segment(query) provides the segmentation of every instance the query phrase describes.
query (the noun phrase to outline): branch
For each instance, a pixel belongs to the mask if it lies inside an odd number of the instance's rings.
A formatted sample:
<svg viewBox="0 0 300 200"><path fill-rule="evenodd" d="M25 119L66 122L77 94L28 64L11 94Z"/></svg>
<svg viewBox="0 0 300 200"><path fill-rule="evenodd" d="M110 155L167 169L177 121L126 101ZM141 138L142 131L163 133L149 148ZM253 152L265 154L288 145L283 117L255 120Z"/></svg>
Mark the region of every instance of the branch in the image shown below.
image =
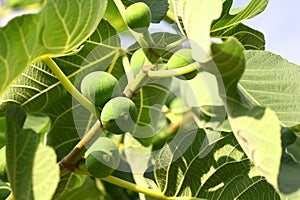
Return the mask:
<svg viewBox="0 0 300 200"><path fill-rule="evenodd" d="M195 62L191 64L184 67L173 69L166 70L150 71L146 74L150 77L148 78L163 78L176 76L186 74L195 70L197 70L201 68L201 64L197 62Z"/></svg>
<svg viewBox="0 0 300 200"><path fill-rule="evenodd" d="M84 136L71 151L68 155L66 155L63 159L59 161L58 166L59 164L60 169L65 168L67 168L71 170L72 172L76 167L77 169L77 159L78 161L81 157L81 153L85 150L85 147L89 141L93 138L99 129L102 128L102 125L100 121L98 119L95 124L93 126L88 132L88 133L84 135Z"/></svg>
<svg viewBox="0 0 300 200"><path fill-rule="evenodd" d="M70 81L66 76L61 70L57 64L50 58L48 57L46 57L41 59L52 71L60 81L61 83L70 94L82 105L89 111L97 116L98 113L96 112L99 112L92 103L79 92Z"/></svg>

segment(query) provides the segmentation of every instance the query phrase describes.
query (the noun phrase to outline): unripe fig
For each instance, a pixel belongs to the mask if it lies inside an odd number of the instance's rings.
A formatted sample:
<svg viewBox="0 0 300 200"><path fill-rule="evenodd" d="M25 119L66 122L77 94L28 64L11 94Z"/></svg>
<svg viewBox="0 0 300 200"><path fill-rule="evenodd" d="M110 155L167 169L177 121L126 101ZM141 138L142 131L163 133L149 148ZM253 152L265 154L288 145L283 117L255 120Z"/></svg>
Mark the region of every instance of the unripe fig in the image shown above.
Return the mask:
<svg viewBox="0 0 300 200"><path fill-rule="evenodd" d="M88 150L88 154L86 158L85 164L88 171L92 176L100 178L106 177L113 173L113 171L117 168L118 168L120 161L120 157L118 149L116 146L109 138L105 137L99 137L95 142Z"/></svg>
<svg viewBox="0 0 300 200"><path fill-rule="evenodd" d="M132 54L132 56L130 62L131 67L134 74L137 74L141 68L143 66L148 64L152 64L151 63L144 52L142 48L141 48L137 50Z"/></svg>
<svg viewBox="0 0 300 200"><path fill-rule="evenodd" d="M193 63L194 61L192 57L192 54L191 49L180 49L171 56L167 63L168 69L174 69L184 67L188 65ZM183 75L181 76L176 76L177 78L190 80L190 79L194 78L197 74L197 70L195 70L191 72Z"/></svg>
<svg viewBox="0 0 300 200"><path fill-rule="evenodd" d="M142 2L138 2L133 4L128 7L127 8L124 13L124 19L128 27L133 30L140 33L144 33L147 31L149 26L151 22L151 13L150 9L147 4L146 4Z"/></svg>
<svg viewBox="0 0 300 200"><path fill-rule="evenodd" d="M135 124L138 114L137 109L133 101L132 100L125 97L116 97L107 102L103 108L101 115L101 121L105 129L115 134L121 134L125 132L132 132L134 128Z"/></svg>
<svg viewBox="0 0 300 200"><path fill-rule="evenodd" d="M84 77L81 83L81 91L84 96L94 103L97 108L101 109L105 104L105 103L111 99L115 88L117 89L117 85L118 81L114 76L106 72L102 71L96 71L91 73L90 73Z"/></svg>

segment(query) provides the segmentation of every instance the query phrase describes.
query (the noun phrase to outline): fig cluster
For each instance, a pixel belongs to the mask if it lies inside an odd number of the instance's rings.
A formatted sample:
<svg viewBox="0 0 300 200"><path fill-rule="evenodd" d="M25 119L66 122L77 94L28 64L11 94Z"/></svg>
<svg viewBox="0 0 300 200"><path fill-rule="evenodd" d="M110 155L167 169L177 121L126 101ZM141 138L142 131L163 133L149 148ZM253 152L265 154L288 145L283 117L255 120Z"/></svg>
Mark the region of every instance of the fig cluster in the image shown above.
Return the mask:
<svg viewBox="0 0 300 200"><path fill-rule="evenodd" d="M115 134L120 134L133 131L138 114L137 109L134 103L131 99L124 97L120 96L121 94L118 83L117 79L109 73L102 71L98 71L87 74L83 79L81 83L81 91L84 96L91 101L100 112L100 116L96 116L100 119L104 128L108 131Z"/></svg>

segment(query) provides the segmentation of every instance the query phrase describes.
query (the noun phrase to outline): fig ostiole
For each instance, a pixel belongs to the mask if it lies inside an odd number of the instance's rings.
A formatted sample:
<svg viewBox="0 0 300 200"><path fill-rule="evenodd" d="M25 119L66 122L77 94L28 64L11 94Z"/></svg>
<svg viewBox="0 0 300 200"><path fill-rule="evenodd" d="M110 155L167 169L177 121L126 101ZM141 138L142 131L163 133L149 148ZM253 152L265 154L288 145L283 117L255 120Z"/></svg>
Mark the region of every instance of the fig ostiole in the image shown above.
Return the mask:
<svg viewBox="0 0 300 200"><path fill-rule="evenodd" d="M151 15L151 11L147 4L146 4L142 2L137 2L127 7L124 13L124 20L128 27L133 30L139 33L145 33L148 31L148 27L150 26L152 16Z"/></svg>
<svg viewBox="0 0 300 200"><path fill-rule="evenodd" d="M135 123L137 119L138 114L137 109L134 103L131 99L124 97L117 97L112 99L106 103L102 110L101 117L101 121L104 128L108 131L115 134L121 134L127 132L132 132L135 126Z"/></svg>
<svg viewBox="0 0 300 200"><path fill-rule="evenodd" d="M100 137L94 142L90 148L88 148L85 164L88 171L92 176L99 178L103 178L108 176L112 174L114 170L118 168L120 161L120 156L119 151L116 145L109 138L105 137Z"/></svg>
<svg viewBox="0 0 300 200"><path fill-rule="evenodd" d="M102 71L96 71L88 74L84 77L81 83L81 93L87 98L94 103L97 108L102 109L106 102L110 100L113 96L118 95L118 80L112 75L106 72Z"/></svg>
<svg viewBox="0 0 300 200"><path fill-rule="evenodd" d="M192 57L192 50L190 49L180 49L171 56L167 63L168 69L175 69L187 66L188 65L193 63L194 61ZM197 74L197 70L195 70L193 71L182 75L176 76L176 77L180 79L184 79L189 80L194 78Z"/></svg>

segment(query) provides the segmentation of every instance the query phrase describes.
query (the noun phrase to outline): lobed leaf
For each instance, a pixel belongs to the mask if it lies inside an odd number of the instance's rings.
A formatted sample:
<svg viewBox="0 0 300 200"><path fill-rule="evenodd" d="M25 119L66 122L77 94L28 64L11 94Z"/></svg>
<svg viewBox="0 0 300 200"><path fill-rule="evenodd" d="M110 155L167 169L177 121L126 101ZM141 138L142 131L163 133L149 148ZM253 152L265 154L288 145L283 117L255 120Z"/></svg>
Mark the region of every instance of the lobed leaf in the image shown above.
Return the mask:
<svg viewBox="0 0 300 200"><path fill-rule="evenodd" d="M34 64L28 68L10 89L4 93L0 100L0 110L4 110L9 104L18 104L28 113L39 113L43 112L49 116L51 120L51 128L46 137L46 143L55 148L59 160L70 151L73 147L86 132L95 118L68 94L59 81L47 66L40 62ZM116 32L108 22L102 19L96 30L82 46L80 51L73 55L54 59L62 70L77 87L82 79L88 72L99 70L109 70L118 78L122 76L124 72L119 60L115 64L111 64L120 50L120 42L119 37L115 36Z"/></svg>
<svg viewBox="0 0 300 200"><path fill-rule="evenodd" d="M231 38L221 44L212 44L213 60L217 68L217 70L211 62L206 68L206 69L216 74L219 82L219 92L223 99L228 114L228 118L233 131L239 143L247 155L261 171L269 182L276 188L278 188L278 179L282 152L281 141L281 124L275 112L268 108L254 106L248 102L246 98L242 96L238 89L238 83L245 69L245 59L242 45L235 39Z"/></svg>
<svg viewBox="0 0 300 200"><path fill-rule="evenodd" d="M207 140L207 135L204 130L199 129L185 133L181 133L172 141L160 151L156 160L155 167L155 178L161 192L162 192L171 199L262 199L280 199L275 190L269 185L252 164L243 152L232 133L223 133L217 138L208 143ZM262 190L265 192L260 192Z"/></svg>
<svg viewBox="0 0 300 200"><path fill-rule="evenodd" d="M260 32L249 27L241 23L240 24L226 28L219 31L212 32L210 36L220 38L224 40L229 37L233 36L239 40L246 50L252 50L250 49L257 50L264 50L265 46L265 42L264 35Z"/></svg>
<svg viewBox="0 0 300 200"><path fill-rule="evenodd" d="M251 18L257 15L263 11L266 7L268 3L268 0L250 0L248 4L244 7L233 11L231 8L233 1L234 0L225 0L223 4L223 10L220 18L214 21L212 25L211 30L212 33L238 25L243 21L247 19Z"/></svg>
<svg viewBox="0 0 300 200"><path fill-rule="evenodd" d="M6 27L0 28L0 40L3 41L0 50L0 80L2 83L0 90L1 95L21 74L30 64L42 56L62 56L67 52L73 50L90 36L95 29L104 13L106 6L106 1L101 1L93 0L89 1L71 0L66 1L52 0L47 0L44 6L40 13L32 15L26 15L15 18L8 23Z"/></svg>

